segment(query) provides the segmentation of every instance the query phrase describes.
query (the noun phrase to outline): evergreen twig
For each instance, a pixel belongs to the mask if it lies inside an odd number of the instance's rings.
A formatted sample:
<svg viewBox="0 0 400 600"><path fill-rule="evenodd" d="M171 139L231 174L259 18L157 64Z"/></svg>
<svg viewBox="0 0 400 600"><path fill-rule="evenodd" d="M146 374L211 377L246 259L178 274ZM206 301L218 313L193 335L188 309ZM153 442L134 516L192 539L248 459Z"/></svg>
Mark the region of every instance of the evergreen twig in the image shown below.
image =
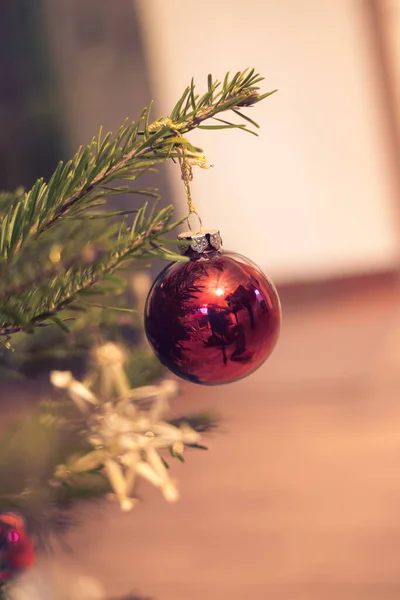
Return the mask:
<svg viewBox="0 0 400 600"><path fill-rule="evenodd" d="M155 188L136 188L133 184L141 175L153 170L157 164L180 156L179 152L184 146L189 160L194 159L200 150L192 146L184 136L195 128L219 129L236 128L255 133L250 127L259 127L242 110L251 107L272 93L260 94L257 84L263 79L252 70L237 73L232 79L227 73L222 83L209 76L207 93L198 96L193 80L168 116L150 124L151 107L145 108L137 121L124 123L115 135L99 133L87 147L79 149L75 156L66 163L60 162L48 183L39 178L30 191L0 192L0 275L2 282L0 293L0 342L7 345L10 334L20 331L32 331L34 326L50 319L65 327L56 315L87 289L99 285L105 276L113 272L129 259L153 256L176 260L183 258L168 251L161 241L165 233L180 224L171 222L172 206L147 214L147 204L136 210L98 212L98 208L112 196L129 193L159 199ZM50 242L56 238L62 248L68 244L68 223L74 220L84 221L85 240L97 241L92 223L100 217L109 219L104 254L100 259L96 255L87 265L76 259L67 269L57 264L58 273L54 275L54 266L49 258ZM231 111L245 121L240 124L220 119L219 113ZM131 212L136 212L133 224L128 226L126 220ZM125 180L126 186L115 186L114 180ZM116 217L122 217L122 223L115 227ZM203 125L210 120L216 124Z"/></svg>

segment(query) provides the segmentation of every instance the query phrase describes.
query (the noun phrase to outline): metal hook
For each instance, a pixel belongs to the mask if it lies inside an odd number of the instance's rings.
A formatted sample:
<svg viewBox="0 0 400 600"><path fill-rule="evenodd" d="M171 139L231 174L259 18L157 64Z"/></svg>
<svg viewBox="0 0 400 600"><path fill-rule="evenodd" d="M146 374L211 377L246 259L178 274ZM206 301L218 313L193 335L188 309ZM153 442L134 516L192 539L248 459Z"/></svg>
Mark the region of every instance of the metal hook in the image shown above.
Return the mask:
<svg viewBox="0 0 400 600"><path fill-rule="evenodd" d="M197 232L202 232L203 228L202 220L201 219L199 215L196 211L191 211L193 212L190 212L186 219L187 221L188 227L191 233L192 232L193 232L192 228L190 224L190 220L189 220L191 215L195 215L199 221L200 229L197 230Z"/></svg>

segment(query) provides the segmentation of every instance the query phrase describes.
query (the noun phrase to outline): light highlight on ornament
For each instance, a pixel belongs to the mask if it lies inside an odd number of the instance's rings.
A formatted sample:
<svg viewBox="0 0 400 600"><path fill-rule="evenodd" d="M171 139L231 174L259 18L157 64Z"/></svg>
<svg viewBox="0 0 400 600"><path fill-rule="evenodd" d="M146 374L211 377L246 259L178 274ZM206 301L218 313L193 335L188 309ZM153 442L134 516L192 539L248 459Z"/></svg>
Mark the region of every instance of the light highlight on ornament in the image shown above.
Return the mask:
<svg viewBox="0 0 400 600"><path fill-rule="evenodd" d="M7 535L7 541L12 544L18 543L20 540L20 534L15 530L11 530Z"/></svg>

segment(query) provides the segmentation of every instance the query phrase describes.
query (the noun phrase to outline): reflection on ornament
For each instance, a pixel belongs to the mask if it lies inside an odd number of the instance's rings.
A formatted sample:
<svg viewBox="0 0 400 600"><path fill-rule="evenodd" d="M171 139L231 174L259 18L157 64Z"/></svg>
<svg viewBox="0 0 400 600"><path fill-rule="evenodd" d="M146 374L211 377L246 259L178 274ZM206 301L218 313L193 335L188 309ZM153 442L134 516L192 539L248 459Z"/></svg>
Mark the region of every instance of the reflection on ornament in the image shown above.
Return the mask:
<svg viewBox="0 0 400 600"><path fill-rule="evenodd" d="M274 285L255 264L240 255L219 250L213 247L210 239L215 233L194 234L193 241L185 251L191 261L183 263L172 263L161 272L150 290L145 309L145 327L149 342L162 363L179 377L198 384L212 385L232 382L247 376L256 370L271 354L279 335L281 320L280 301ZM191 241L189 233L179 237ZM199 253L199 245L205 249Z"/></svg>

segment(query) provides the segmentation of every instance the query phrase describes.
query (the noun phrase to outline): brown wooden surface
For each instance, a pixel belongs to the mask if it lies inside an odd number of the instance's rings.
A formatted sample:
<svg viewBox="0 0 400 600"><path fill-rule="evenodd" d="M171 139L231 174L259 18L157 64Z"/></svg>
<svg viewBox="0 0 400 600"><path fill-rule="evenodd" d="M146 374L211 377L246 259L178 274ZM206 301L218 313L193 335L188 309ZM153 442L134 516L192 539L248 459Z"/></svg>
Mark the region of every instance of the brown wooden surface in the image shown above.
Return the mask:
<svg viewBox="0 0 400 600"><path fill-rule="evenodd" d="M149 485L141 484L142 503L130 514L121 514L114 504L86 512L85 524L70 535L74 554L59 553L51 560L76 564L87 574L100 578L112 596L135 590L159 600L398 600L400 593L400 291L378 289L353 293L311 304L290 302L286 308L281 340L272 358L254 376L231 386L204 388L187 384L174 405L174 412L213 409L224 417L222 431L208 439L209 452L188 452L186 465L174 464L174 471L181 482L181 502L168 506Z"/></svg>

